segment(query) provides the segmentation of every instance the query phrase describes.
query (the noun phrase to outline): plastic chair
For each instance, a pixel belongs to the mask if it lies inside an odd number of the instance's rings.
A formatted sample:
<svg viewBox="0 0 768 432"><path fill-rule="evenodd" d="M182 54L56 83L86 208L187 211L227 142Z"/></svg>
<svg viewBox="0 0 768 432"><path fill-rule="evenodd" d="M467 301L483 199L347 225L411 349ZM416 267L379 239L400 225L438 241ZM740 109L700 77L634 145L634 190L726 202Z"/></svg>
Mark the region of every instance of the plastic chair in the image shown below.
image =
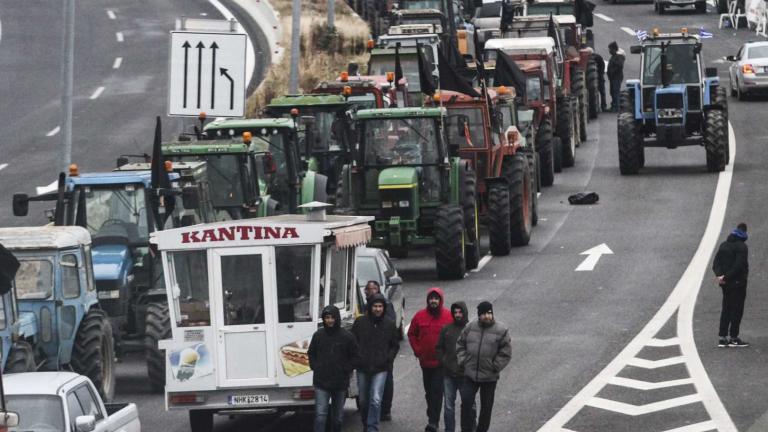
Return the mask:
<svg viewBox="0 0 768 432"><path fill-rule="evenodd" d="M768 15L767 17L768 10L759 15L758 21L755 28L756 32L756 35L761 35L768 38L768 36L766 29L768 22Z"/></svg>

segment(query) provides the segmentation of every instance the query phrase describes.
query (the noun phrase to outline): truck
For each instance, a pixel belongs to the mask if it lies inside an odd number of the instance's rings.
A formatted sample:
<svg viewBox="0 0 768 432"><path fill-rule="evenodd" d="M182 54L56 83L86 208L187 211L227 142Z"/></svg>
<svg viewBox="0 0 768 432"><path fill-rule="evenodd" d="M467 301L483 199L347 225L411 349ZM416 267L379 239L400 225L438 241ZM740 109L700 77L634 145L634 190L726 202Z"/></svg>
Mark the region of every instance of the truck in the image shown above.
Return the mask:
<svg viewBox="0 0 768 432"><path fill-rule="evenodd" d="M18 414L19 424L11 430L28 431L91 432L141 432L141 426L137 406L132 403L105 403L93 383L88 377L71 372L60 371L58 372L36 372L11 374L4 377L4 387L7 406Z"/></svg>
<svg viewBox="0 0 768 432"><path fill-rule="evenodd" d="M370 217L325 215L326 204L314 203L306 207L307 215L285 215L201 225L157 232L152 239L163 256L172 329L171 338L160 342L166 353L167 368L165 402L166 410L188 410L191 432L212 432L214 413L232 416L259 412L314 411L314 392L307 351L312 336L322 322L320 312L325 305L334 304L340 309L343 326L352 325L357 307L356 253L359 246L364 246L371 237ZM356 388L352 384L347 397L356 397Z"/></svg>
<svg viewBox="0 0 768 432"><path fill-rule="evenodd" d="M727 101L725 88L720 86L716 68L706 68L701 55L702 44L698 35L690 34L685 27L680 32L662 33L656 27L640 45L631 46L631 53L641 55L640 79L628 79L621 95L617 129L620 173L624 175L637 174L645 164L645 147L658 147L672 149L682 146L701 146L705 149L707 170L711 172L723 171L729 162L729 142Z"/></svg>

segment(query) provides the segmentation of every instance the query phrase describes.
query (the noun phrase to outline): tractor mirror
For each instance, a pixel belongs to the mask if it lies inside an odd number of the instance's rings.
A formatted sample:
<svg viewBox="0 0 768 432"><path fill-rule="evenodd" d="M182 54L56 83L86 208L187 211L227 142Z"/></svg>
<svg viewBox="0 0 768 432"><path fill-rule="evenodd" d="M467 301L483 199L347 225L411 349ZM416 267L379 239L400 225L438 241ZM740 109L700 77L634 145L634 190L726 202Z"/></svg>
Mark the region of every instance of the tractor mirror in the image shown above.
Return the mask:
<svg viewBox="0 0 768 432"><path fill-rule="evenodd" d="M713 67L709 67L705 68L705 77L707 78L718 77L718 72L717 68Z"/></svg>
<svg viewBox="0 0 768 432"><path fill-rule="evenodd" d="M641 54L642 50L642 46L640 45L634 45L630 47L630 52L633 54Z"/></svg>
<svg viewBox="0 0 768 432"><path fill-rule="evenodd" d="M736 57L733 55L729 55L724 58L728 61L734 62L737 61Z"/></svg>
<svg viewBox="0 0 768 432"><path fill-rule="evenodd" d="M200 201L197 187L193 186L187 186L182 189L182 202L185 209L194 210L200 207Z"/></svg>
<svg viewBox="0 0 768 432"><path fill-rule="evenodd" d="M29 208L29 198L27 194L17 193L13 195L13 214L18 217L23 216L27 216Z"/></svg>
<svg viewBox="0 0 768 432"><path fill-rule="evenodd" d="M96 428L96 424L95 417L91 415L85 415L76 417L75 422L75 432L93 432Z"/></svg>
<svg viewBox="0 0 768 432"><path fill-rule="evenodd" d="M11 428L17 427L19 423L19 415L15 412L8 411L0 413L0 427Z"/></svg>

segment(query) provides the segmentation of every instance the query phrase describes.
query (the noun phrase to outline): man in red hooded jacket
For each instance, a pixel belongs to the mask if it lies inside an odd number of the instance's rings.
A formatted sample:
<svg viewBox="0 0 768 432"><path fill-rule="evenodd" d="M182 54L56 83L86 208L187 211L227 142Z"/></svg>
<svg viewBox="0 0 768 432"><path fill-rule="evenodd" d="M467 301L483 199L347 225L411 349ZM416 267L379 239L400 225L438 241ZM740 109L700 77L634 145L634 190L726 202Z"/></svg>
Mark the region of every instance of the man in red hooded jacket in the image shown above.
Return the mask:
<svg viewBox="0 0 768 432"><path fill-rule="evenodd" d="M425 429L426 432L437 432L439 424L443 398L443 385L444 373L436 353L436 347L442 327L453 322L450 311L444 307L444 295L442 290L436 286L428 290L427 297L427 307L418 311L412 318L408 332L408 338L414 353L419 359L423 374L423 382L427 407L428 424Z"/></svg>

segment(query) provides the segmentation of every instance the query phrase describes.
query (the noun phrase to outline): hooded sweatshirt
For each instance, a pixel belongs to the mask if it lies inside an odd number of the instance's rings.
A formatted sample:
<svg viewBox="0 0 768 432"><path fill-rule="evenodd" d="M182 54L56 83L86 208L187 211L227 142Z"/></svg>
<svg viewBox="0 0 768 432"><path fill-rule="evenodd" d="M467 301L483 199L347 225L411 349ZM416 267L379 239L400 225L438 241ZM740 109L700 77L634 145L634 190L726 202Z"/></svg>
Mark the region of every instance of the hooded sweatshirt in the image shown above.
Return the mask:
<svg viewBox="0 0 768 432"><path fill-rule="evenodd" d="M461 333L468 322L468 311L466 305L462 300L451 305L450 311L452 316L454 309L459 308L463 313L463 317L459 322L454 319L452 323L447 325L441 330L436 348L436 355L440 363L445 369L447 375L453 378L461 378L464 373L463 369L458 363L456 352L456 343Z"/></svg>
<svg viewBox="0 0 768 432"><path fill-rule="evenodd" d="M442 290L436 286L428 290L426 298L428 299L431 294L436 293L439 297L439 305L436 311L431 312L427 304L427 307L418 311L412 318L408 332L408 338L414 353L419 359L421 367L426 368L436 368L440 366L435 350L439 337L441 331L444 326L453 322L452 316L449 310L444 307L444 295Z"/></svg>
<svg viewBox="0 0 768 432"><path fill-rule="evenodd" d="M749 271L748 258L748 248L746 244L747 234L738 230L734 230L727 238L727 240L720 245L715 257L712 268L716 276L724 275L725 286L743 286L746 284Z"/></svg>
<svg viewBox="0 0 768 432"><path fill-rule="evenodd" d="M367 313L357 318L352 328L352 332L358 344L358 357L355 365L357 369L365 373L370 374L387 371L394 360L399 349L399 338L393 321L386 317L386 300L384 296L378 293L371 296L366 305ZM385 310L381 317L376 317L372 311L372 306L376 303L383 303Z"/></svg>
<svg viewBox="0 0 768 432"><path fill-rule="evenodd" d="M333 327L327 327L323 322L323 328L317 330L313 336L308 349L310 367L313 371L313 386L329 391L346 389L348 387L349 379L357 352L357 344L353 335L348 331L340 327L340 313L337 307L330 305L323 309L321 316L332 315L336 320Z"/></svg>
<svg viewBox="0 0 768 432"><path fill-rule="evenodd" d="M607 68L607 73L609 80L623 80L623 69L626 55L623 49L619 48L616 53L611 55Z"/></svg>

